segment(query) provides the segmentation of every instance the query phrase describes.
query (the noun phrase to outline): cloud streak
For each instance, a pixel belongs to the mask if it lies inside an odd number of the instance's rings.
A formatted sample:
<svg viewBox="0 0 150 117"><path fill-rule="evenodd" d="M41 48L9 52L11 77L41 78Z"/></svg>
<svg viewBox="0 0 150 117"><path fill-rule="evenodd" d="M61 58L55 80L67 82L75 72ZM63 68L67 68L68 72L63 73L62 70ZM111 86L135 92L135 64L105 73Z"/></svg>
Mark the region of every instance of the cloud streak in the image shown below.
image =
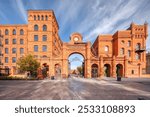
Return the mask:
<svg viewBox="0 0 150 117"><path fill-rule="evenodd" d="M23 0L15 0L13 1L14 3L13 4L14 9L16 9L17 12L19 12L18 14L19 14L20 17L21 17L22 20L24 20L26 24L27 23L27 12L23 3ZM14 1L15 1L15 2Z"/></svg>
<svg viewBox="0 0 150 117"><path fill-rule="evenodd" d="M27 22L27 14L26 10L31 9L53 9L57 18L60 29L59 34L60 32L60 37L65 41L69 41L69 37L72 32L78 32L82 34L85 41L89 40L93 42L96 38L98 35L103 34L108 34L106 33L112 34L116 32L118 30L123 30L127 29L130 25L131 22L133 21L138 24L142 24L147 20L149 24L150 22L150 4L149 0L139 0L137 3L137 0L2 0L0 10L0 15L2 20L6 20L9 16L10 18L9 12L12 11L12 13L16 13L13 18L18 15L18 19L16 18L19 22L21 18L26 24ZM147 47L150 48L150 38L148 38L147 43ZM8 17L5 14L4 8L5 9L8 8L6 13L8 13ZM13 9L9 8L13 7ZM149 33L150 35L150 30Z"/></svg>

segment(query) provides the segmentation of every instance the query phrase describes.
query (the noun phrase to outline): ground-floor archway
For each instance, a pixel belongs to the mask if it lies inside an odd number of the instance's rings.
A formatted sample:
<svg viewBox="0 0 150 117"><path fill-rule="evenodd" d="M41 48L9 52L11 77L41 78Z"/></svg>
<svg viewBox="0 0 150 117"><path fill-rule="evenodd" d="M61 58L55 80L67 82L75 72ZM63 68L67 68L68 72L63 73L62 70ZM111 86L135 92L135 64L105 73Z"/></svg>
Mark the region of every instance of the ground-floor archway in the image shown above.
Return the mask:
<svg viewBox="0 0 150 117"><path fill-rule="evenodd" d="M73 53L69 55L68 60L68 77L72 76L79 77L84 77L84 72L85 71L84 67L85 69L84 64L84 58L82 54L78 53Z"/></svg>
<svg viewBox="0 0 150 117"><path fill-rule="evenodd" d="M94 64L90 67L92 67L91 72L92 78L94 78L98 77L98 65L96 64Z"/></svg>
<svg viewBox="0 0 150 117"><path fill-rule="evenodd" d="M109 64L105 64L104 67L104 76L106 77L110 77L110 71L111 69Z"/></svg>
<svg viewBox="0 0 150 117"><path fill-rule="evenodd" d="M117 64L116 67L116 74L117 76L121 76L122 78L123 74L123 65L121 64Z"/></svg>

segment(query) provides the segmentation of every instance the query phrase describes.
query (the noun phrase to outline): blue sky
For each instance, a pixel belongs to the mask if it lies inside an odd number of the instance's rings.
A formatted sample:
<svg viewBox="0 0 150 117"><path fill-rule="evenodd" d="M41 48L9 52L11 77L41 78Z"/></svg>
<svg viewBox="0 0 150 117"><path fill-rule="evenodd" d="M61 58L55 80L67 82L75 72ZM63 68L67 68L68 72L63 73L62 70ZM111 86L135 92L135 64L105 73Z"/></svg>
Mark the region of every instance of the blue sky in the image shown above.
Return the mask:
<svg viewBox="0 0 150 117"><path fill-rule="evenodd" d="M71 33L75 32L79 32L83 35L84 41L90 40L92 42L94 41L96 37L100 34L112 34L118 30L122 30L127 29L132 21L138 24L143 24L146 20L149 24L150 22L150 0L97 0L0 0L0 24L26 24L27 22L27 14L26 10L31 9L53 9L54 11L59 24L60 29L59 32L61 39L66 42L69 41L69 37ZM147 48L150 48L150 38L148 38L147 43ZM150 36L150 32L149 30L149 34Z"/></svg>

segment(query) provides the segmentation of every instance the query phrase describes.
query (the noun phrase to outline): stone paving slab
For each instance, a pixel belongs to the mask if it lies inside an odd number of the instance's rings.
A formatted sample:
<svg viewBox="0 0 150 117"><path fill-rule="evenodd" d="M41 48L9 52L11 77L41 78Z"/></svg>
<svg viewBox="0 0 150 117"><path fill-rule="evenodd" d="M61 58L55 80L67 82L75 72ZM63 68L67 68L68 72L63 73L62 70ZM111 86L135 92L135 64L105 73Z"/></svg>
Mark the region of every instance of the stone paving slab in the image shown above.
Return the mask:
<svg viewBox="0 0 150 117"><path fill-rule="evenodd" d="M52 80L48 79L42 80L37 80L33 81L27 80L12 80L6 80L8 81L1 80L0 83L0 99L3 100L13 100L11 99L18 100L18 99L25 100L33 100L37 99L42 100L44 99L49 100L84 100L136 100L139 98L150 99L150 79L138 79L140 78L134 79L124 79L123 78L121 82L117 82L115 78L108 78L94 79L74 78L70 78L68 79L62 79Z"/></svg>

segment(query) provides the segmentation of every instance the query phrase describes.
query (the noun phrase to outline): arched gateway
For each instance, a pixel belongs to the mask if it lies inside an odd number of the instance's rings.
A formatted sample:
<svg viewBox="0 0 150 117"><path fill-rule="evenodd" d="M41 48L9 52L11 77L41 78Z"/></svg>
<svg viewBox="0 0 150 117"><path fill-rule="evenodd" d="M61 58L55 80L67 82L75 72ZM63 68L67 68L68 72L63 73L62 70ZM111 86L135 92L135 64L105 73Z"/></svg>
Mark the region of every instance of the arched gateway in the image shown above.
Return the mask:
<svg viewBox="0 0 150 117"><path fill-rule="evenodd" d="M32 54L41 64L41 68L44 63L47 68L47 72L49 76L68 77L68 57L73 53L77 53L81 54L84 58L84 77L88 78L95 77L101 77L105 76L109 77L115 77L120 74L123 77L140 77L144 76L145 72L146 62L146 54L145 49L146 45L146 41L148 34L148 24L138 25L132 22L127 30L117 31L116 33L103 35L103 34L97 36L93 44L89 42L84 42L81 34L77 33L73 33L70 37L70 42L63 42L60 37L58 31L59 33L59 25L56 18L55 14L53 10L28 10L28 23L21 25L0 25L1 38L7 42L7 38L9 37L13 38L11 33L9 33L12 29L15 35L16 32L21 32L16 34L14 38L20 39L20 35L22 35L22 38L18 44L17 42L17 50L24 50L20 52L16 51L16 47L12 44L4 43L0 46L0 50L5 50L5 52L1 51L0 54L0 58L2 62L0 65L2 69L9 68L10 72L9 73L13 75L17 73L16 63L19 58L28 54ZM12 50L10 49L14 50L8 54L8 50ZM7 46L7 48L3 48Z"/></svg>

